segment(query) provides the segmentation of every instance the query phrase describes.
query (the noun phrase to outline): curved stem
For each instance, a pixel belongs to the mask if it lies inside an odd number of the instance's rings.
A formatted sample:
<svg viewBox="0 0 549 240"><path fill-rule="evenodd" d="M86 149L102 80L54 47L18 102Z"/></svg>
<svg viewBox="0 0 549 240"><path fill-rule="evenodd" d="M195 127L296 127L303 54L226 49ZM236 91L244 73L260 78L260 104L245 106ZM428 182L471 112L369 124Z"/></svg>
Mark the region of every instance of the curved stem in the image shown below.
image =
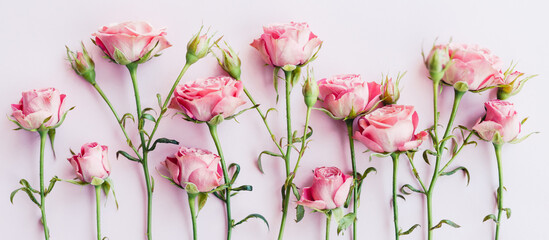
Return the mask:
<svg viewBox="0 0 549 240"><path fill-rule="evenodd" d="M294 174L296 173L299 166L299 164L303 156L305 151L304 151L307 145L306 142L307 138L307 134L309 125L310 115L312 110L313 109L308 107L306 113L306 119L303 134L303 136L301 140L302 142L301 146L296 163L293 170Z"/></svg>
<svg viewBox="0 0 549 240"><path fill-rule="evenodd" d="M330 232L331 215L331 212L330 212L326 214L326 227L325 231L326 231L325 235L325 239L328 240L329 240Z"/></svg>
<svg viewBox="0 0 549 240"><path fill-rule="evenodd" d="M358 193L357 174L355 155L354 145L353 132L353 120L355 119L349 119L345 121L347 128L347 133L349 141L350 150L352 165L353 178L355 182L353 189L353 213L357 214ZM353 236L353 240L355 240L357 235L357 218L355 217L353 221L353 233L352 238Z"/></svg>
<svg viewBox="0 0 549 240"><path fill-rule="evenodd" d="M147 192L147 239L150 240L152 239L152 189L151 178L149 173L148 164L148 150L144 134L144 120L142 117L141 101L139 91L136 75L137 68L138 64L133 63L126 65L130 73L134 90L138 119L138 129L140 137L143 155L140 163L142 164L144 173Z"/></svg>
<svg viewBox="0 0 549 240"><path fill-rule="evenodd" d="M395 240L398 240L400 235L399 232L398 217L398 213L397 192L397 175L398 167L399 153L391 153L391 157L393 161L393 180L392 184L393 190L392 188L393 194L393 212L394 222L395 236Z"/></svg>
<svg viewBox="0 0 549 240"><path fill-rule="evenodd" d="M498 240L499 236L499 232L501 221L501 217L503 210L503 187L504 189L503 182L503 174L502 170L501 153L502 144L499 144L493 143L497 160L498 170L499 185L497 195L498 214L496 223L495 240Z"/></svg>
<svg viewBox="0 0 549 240"><path fill-rule="evenodd" d="M41 200L40 202L41 216L41 220L43 225L45 238L47 240L49 240L49 230L46 219L45 204L45 198L44 177L44 152L47 134L48 130L39 130L40 140L40 196Z"/></svg>
<svg viewBox="0 0 549 240"><path fill-rule="evenodd" d="M196 217L197 219L196 210L196 206L195 202L197 195L195 194L188 194L188 201L191 213L192 220L193 234L193 240L197 240L198 239L197 226Z"/></svg>
<svg viewBox="0 0 549 240"><path fill-rule="evenodd" d="M286 114L287 136L287 145L285 157L285 162L286 178L289 178L291 173L290 170L290 162L291 152L293 141L292 129L291 122L291 100L290 95L291 91L292 71L285 71L285 80ZM282 218L281 221L278 238L279 240L283 239L283 236L287 214L288 210L291 186L286 186L286 180L283 187L285 192L283 200Z"/></svg>
<svg viewBox="0 0 549 240"><path fill-rule="evenodd" d="M447 163L444 167L440 169L439 174L443 172L451 164L455 158L461 151L464 148L465 144L464 144L459 147L459 148L456 152ZM469 141L468 140L472 137L470 136L473 136L473 132L470 132L468 136L464 139L464 143Z"/></svg>
<svg viewBox="0 0 549 240"><path fill-rule="evenodd" d="M231 196L231 192L230 190L232 186L230 182L230 178L228 172L220 143L217 132L217 125L213 125L208 123L209 130L212 137L216 146L222 167L225 184L228 185L224 192L226 193L225 197L227 221L227 240L231 239L233 225L233 221L231 215L231 205L230 200Z"/></svg>
<svg viewBox="0 0 549 240"><path fill-rule="evenodd" d="M101 221L100 201L100 196L101 186L95 186L96 205L96 220L97 238L99 240L101 240Z"/></svg>

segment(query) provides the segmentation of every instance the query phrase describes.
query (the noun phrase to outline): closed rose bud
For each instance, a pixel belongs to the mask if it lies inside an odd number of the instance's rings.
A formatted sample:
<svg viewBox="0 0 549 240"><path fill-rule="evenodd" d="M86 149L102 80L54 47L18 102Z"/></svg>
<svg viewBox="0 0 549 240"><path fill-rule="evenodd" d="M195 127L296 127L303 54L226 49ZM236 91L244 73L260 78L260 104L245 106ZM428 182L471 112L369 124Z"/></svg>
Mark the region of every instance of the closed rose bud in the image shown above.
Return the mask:
<svg viewBox="0 0 549 240"><path fill-rule="evenodd" d="M419 120L418 116L413 106L397 105L390 105L378 109L358 120L358 129L354 134L354 138L364 144L369 150L379 153L390 153L400 151L405 151L412 150L420 146L427 137L427 133L423 131L417 134L414 134L418 124Z"/></svg>
<svg viewBox="0 0 549 240"><path fill-rule="evenodd" d="M428 56L425 64L429 71L431 78L436 80L440 80L443 76L444 72L443 71L450 59L450 56L447 45L435 45L431 50L429 56Z"/></svg>
<svg viewBox="0 0 549 240"><path fill-rule="evenodd" d="M306 106L310 108L314 106L317 101L319 94L319 87L317 83L313 78L312 76L308 75L306 79L302 89L302 93L304 97L304 101L306 105Z"/></svg>
<svg viewBox="0 0 549 240"><path fill-rule="evenodd" d="M206 192L210 191L216 187L220 186L223 172L220 163L220 157L206 150L191 148L181 147L173 157L167 157L165 161L162 163L168 170L173 181L177 184L184 188L189 183L193 183L197 188L199 192Z"/></svg>
<svg viewBox="0 0 549 240"><path fill-rule="evenodd" d="M231 47L226 44L228 48L220 48L222 53L222 58L216 56L217 59L219 64L225 72L226 72L233 78L237 80L240 80L241 72L241 61L237 54Z"/></svg>
<svg viewBox="0 0 549 240"><path fill-rule="evenodd" d="M93 178L106 179L110 174L110 165L108 159L108 146L100 145L96 142L84 144L81 148L81 152L75 155L68 159L74 170L78 178L83 182L92 183Z"/></svg>
<svg viewBox="0 0 549 240"><path fill-rule="evenodd" d="M486 141L491 141L500 144L504 142L508 142L513 140L517 137L521 130L521 123L514 108L514 104L509 102L495 99L485 103L486 115L478 121L472 129L477 132L480 138ZM495 136L499 134L499 138Z"/></svg>
<svg viewBox="0 0 549 240"><path fill-rule="evenodd" d="M210 45L210 41L212 38L207 35L207 33L203 35L200 35L202 28L201 28L198 33L195 34L192 39L188 42L187 46L187 50L186 57L187 64L192 64L196 62L207 55L212 45Z"/></svg>
<svg viewBox="0 0 549 240"><path fill-rule="evenodd" d="M514 95L520 92L525 82L537 75L522 77L526 74L516 71L509 70L504 73L503 83L498 86L497 98L501 100L505 100Z"/></svg>
<svg viewBox="0 0 549 240"><path fill-rule="evenodd" d="M344 204L349 193L352 182L352 177L341 172L341 170L336 167L319 167L314 170L313 181L312 186L303 188L300 199L297 204L317 210L331 210L340 207Z"/></svg>
<svg viewBox="0 0 549 240"><path fill-rule="evenodd" d="M74 53L66 46L67 51L67 55L72 68L77 74L81 76L91 84L95 84L95 68L94 70L95 65L93 60L89 55L83 43L82 44L82 52L78 52Z"/></svg>
<svg viewBox="0 0 549 240"><path fill-rule="evenodd" d="M380 98L382 99L383 104L388 105L392 104L396 104L398 100L400 97L400 92L398 88L399 80L400 82L401 75L399 74L397 78L396 82L393 83L392 79L386 77L385 81L382 84L381 90L381 94Z"/></svg>
<svg viewBox="0 0 549 240"><path fill-rule="evenodd" d="M58 123L64 114L65 112L63 105L66 94L60 94L59 91L54 88L46 88L44 89L38 89L27 91L22 93L22 97L18 104L12 104L12 115L17 122L24 128L29 129L37 129L41 127L50 127Z"/></svg>

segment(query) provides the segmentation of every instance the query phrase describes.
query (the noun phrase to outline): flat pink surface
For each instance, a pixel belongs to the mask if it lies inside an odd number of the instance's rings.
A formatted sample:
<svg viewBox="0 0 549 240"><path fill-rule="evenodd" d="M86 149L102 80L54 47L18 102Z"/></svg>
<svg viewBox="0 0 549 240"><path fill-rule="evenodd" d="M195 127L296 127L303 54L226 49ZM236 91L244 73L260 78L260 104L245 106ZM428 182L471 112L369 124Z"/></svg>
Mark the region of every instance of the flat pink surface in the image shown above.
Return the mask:
<svg viewBox="0 0 549 240"><path fill-rule="evenodd" d="M91 86L74 74L66 60L64 44L76 50L83 40L96 62L97 80L120 113L135 112L130 79L126 69L101 58L102 54L89 40L91 34L105 24L129 20L147 20L155 26L168 28L168 39L174 46L164 51L163 55L139 66L138 75L144 106L156 107L156 92L165 96L183 64L187 42L203 23L222 36L239 52L243 63L242 78L263 109L276 106L282 110L270 116L269 120L276 135L281 138L285 132L283 101L276 105L272 81L272 67L266 67L249 43L262 32L262 25L293 20L307 22L324 43L318 59L312 65L317 79L343 73L358 73L368 80L380 80L382 74L408 71L402 82L402 96L399 103L416 105L420 118L420 129L432 125L432 100L431 83L422 62L421 49L428 51L437 37L442 44L452 37L454 42L477 43L490 49L506 63L518 62L518 70L539 76L528 82L520 94L509 99L515 103L520 116L529 118L522 132L541 131L522 143L505 145L503 151L506 193L504 206L512 209L512 219L502 221L501 240L528 239L547 239L549 189L545 186L549 160L544 152L547 144L547 96L549 68L549 34L546 28L548 3L542 2L495 1L488 1L288 1L86 1L19 1L3 2L0 17L2 56L0 60L0 106L4 114L11 114L10 104L19 101L21 91L53 86L67 94L66 104L76 107L58 131L56 141L57 159L46 149L46 179L56 175L62 178L74 178L71 167L65 159L70 156L68 148L77 149L85 142L96 141L109 146L113 179L120 206L118 211L110 197L103 206L103 234L113 240L145 240L145 191L140 165L114 156L117 150L128 150L122 135L106 105ZM252 220L235 228L233 240L276 239L280 219L280 187L283 182L283 165L281 160L266 157L264 161L265 175L258 172L255 161L260 152L274 147L257 113L251 111L238 118L239 122L226 121L218 129L228 162L237 162L243 167L237 184L252 184L255 191L242 193L233 198L234 217L238 220L250 213L261 213L270 221L270 231L260 221ZM472 178L468 187L462 174L439 178L434 199L434 220L449 219L461 225L460 230L444 226L435 233L436 239L492 239L494 223L482 223L483 216L495 212L495 191L497 187L496 163L491 144L479 141L477 148L467 146L454 165L468 167ZM6 120L0 121L2 164L0 171L0 234L3 239L43 239L38 210L23 193L16 195L13 206L9 201L9 193L18 187L19 178L27 178L33 186L38 186L38 167L39 141L38 134L11 130L15 125ZM368 177L364 185L359 215L359 239L393 239L391 196L391 160L376 158L370 161L363 145L356 143L359 170L374 166L379 172ZM95 240L94 196L92 188L59 182L47 200L48 220L53 240ZM191 225L186 194L159 176L160 162L178 148L174 145L163 145L150 155L150 169L156 181L153 214L154 239L165 240L191 239ZM348 172L351 168L344 124L331 119L323 113L316 111L312 114L311 124L315 132L295 181L298 186L310 186L311 169L320 166L337 166ZM157 136L178 139L182 145L216 150L205 125L196 125L175 117L167 117L162 123ZM200 239L223 239L225 232L224 205L212 196L198 218ZM301 223L295 223L293 210L287 222L286 239L322 239L324 232L324 215L308 211ZM400 221L403 229L418 223L423 226L404 239L425 239L424 197L415 194L400 202ZM455 123L471 127L483 113L483 102L496 96L489 92L481 94L466 93ZM182 82L223 73L212 56L191 67ZM292 92L294 126L301 131L305 116L300 88ZM446 87L440 101L442 122L447 121L453 93ZM415 183L407 162L402 158L398 184ZM425 178L430 168L418 155L416 162ZM332 239L350 239L350 232L338 237L333 223ZM136 137L136 132L130 129L131 136Z"/></svg>

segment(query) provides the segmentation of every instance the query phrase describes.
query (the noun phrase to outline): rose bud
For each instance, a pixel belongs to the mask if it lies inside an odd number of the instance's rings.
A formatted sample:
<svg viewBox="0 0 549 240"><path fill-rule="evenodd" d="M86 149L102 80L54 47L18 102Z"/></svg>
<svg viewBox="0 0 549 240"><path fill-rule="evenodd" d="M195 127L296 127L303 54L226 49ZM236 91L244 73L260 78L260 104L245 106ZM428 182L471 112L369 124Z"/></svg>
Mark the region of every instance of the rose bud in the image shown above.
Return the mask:
<svg viewBox="0 0 549 240"><path fill-rule="evenodd" d="M93 60L89 55L83 43L82 44L82 52L78 52L74 53L66 46L67 51L67 55L72 68L77 74L81 76L91 84L95 84L95 68L94 70L95 65Z"/></svg>
<svg viewBox="0 0 549 240"><path fill-rule="evenodd" d="M200 35L202 28L201 28L198 33L195 34L192 39L188 42L187 46L187 50L186 57L187 64L193 64L199 60L207 55L211 48L210 41L213 37L208 37L207 33L203 35Z"/></svg>
<svg viewBox="0 0 549 240"><path fill-rule="evenodd" d="M283 67L287 65L295 66L302 65L308 62L312 56L314 49L321 45L322 41L315 35L311 31L307 23L299 23L292 22L285 24L277 24L263 27L264 32L259 38L254 40L250 45L258 50L261 56L266 63L277 67Z"/></svg>
<svg viewBox="0 0 549 240"><path fill-rule="evenodd" d="M358 124L358 129L354 134L354 138L364 144L369 150L379 153L390 153L400 151L406 151L415 149L420 146L427 137L427 133L423 131L415 135L414 134L419 121L418 116L413 106L397 105L389 105L376 110L369 114L359 119Z"/></svg>
<svg viewBox="0 0 549 240"><path fill-rule="evenodd" d="M181 147L173 157L167 157L165 161L162 163L168 170L173 181L177 184L184 188L189 183L193 183L197 188L199 192L207 192L219 186L220 186L223 172L220 163L220 157L206 150L191 148Z"/></svg>
<svg viewBox="0 0 549 240"><path fill-rule="evenodd" d="M521 91L522 87L523 87L525 82L532 78L536 76L536 75L524 77L525 78L519 79L525 74L520 72L516 71L509 70L504 73L503 83L502 84L498 86L497 98L501 100L505 100Z"/></svg>
<svg viewBox="0 0 549 240"><path fill-rule="evenodd" d="M92 34L95 38L94 43L103 50L106 56L110 58L114 62L118 64L125 65L132 63L143 63L158 55L161 51L171 46L165 37L167 33L165 28L158 29L154 29L149 23L140 21L131 21L101 27L97 33Z"/></svg>
<svg viewBox="0 0 549 240"><path fill-rule="evenodd" d="M66 94L60 94L59 91L54 88L46 88L44 89L38 89L27 91L22 93L22 97L19 104L12 104L12 115L22 128L31 130L40 128L41 126L47 128L56 125L61 119L65 112L63 105Z"/></svg>
<svg viewBox="0 0 549 240"><path fill-rule="evenodd" d="M108 159L108 146L100 145L96 142L84 144L81 148L81 152L75 155L68 159L68 160L74 169L78 178L83 182L92 183L94 178L102 179L106 179L110 174L110 165Z"/></svg>
<svg viewBox="0 0 549 240"><path fill-rule="evenodd" d="M509 102L495 99L497 100L492 100L485 103L486 114L474 125L473 129L478 135L482 139L486 141L491 141L498 144L511 141L517 137L521 130L521 123L514 108L514 104ZM497 138L496 135L500 135Z"/></svg>
<svg viewBox="0 0 549 240"><path fill-rule="evenodd" d="M490 51L475 45L455 44L449 44L449 53L451 57L451 62L444 74L443 81L448 84L453 86L460 91L468 91L466 90L479 91L486 90L494 87L502 83L503 74L501 72L501 62L498 56L492 55ZM467 88L461 87L466 84ZM455 85L458 83L462 83L463 84Z"/></svg>
<svg viewBox="0 0 549 240"><path fill-rule="evenodd" d="M450 60L450 56L447 45L435 45L431 50L429 55L425 63L429 71L431 78L435 80L439 80L443 77L444 69Z"/></svg>
<svg viewBox="0 0 549 240"><path fill-rule="evenodd" d="M227 48L220 48L221 51L223 55L223 57L221 58L217 56L216 57L220 66L221 66L224 71L228 73L231 77L237 80L240 80L241 70L241 61L236 52L226 43Z"/></svg>
<svg viewBox="0 0 549 240"><path fill-rule="evenodd" d="M384 82L382 82L381 91L381 95L380 97L383 103L384 104L388 105L392 104L396 104L398 100L400 97L400 92L398 88L399 82L401 77L399 73L399 75L394 83L393 83L392 79L387 77L386 78Z"/></svg>
<svg viewBox="0 0 549 240"><path fill-rule="evenodd" d="M311 187L306 187L302 189L301 197L297 204L317 210L329 210L337 208L344 204L349 193L352 182L352 177L348 175L343 174L341 170L336 167L319 167L314 170L313 183Z"/></svg>
<svg viewBox="0 0 549 240"><path fill-rule="evenodd" d="M314 106L317 101L319 94L319 87L317 83L309 73L306 79L302 89L302 93L304 97L304 101L307 107L310 108Z"/></svg>
<svg viewBox="0 0 549 240"><path fill-rule="evenodd" d="M246 102L239 97L243 91L243 83L227 76L220 76L218 77L212 77L205 79L199 79L189 83L182 84L177 86L172 101L171 107L179 108L184 111L186 115L193 119L201 121L208 121L220 114L225 118L231 116L235 112L237 108Z"/></svg>
<svg viewBox="0 0 549 240"><path fill-rule="evenodd" d="M367 82L361 79L361 75L351 74L344 75L338 75L318 81L319 89L319 97L323 104L323 108L330 112L335 118L342 119L352 119L359 115L370 111L378 105L380 104L381 87L380 84L373 82Z"/></svg>

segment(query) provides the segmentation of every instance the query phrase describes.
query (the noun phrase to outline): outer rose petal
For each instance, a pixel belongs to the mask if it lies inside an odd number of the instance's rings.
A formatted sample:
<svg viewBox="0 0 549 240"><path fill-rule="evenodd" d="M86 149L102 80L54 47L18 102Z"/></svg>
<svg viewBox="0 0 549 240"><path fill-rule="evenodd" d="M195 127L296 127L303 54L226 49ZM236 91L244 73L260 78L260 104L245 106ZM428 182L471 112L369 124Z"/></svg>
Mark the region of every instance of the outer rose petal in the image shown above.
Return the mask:
<svg viewBox="0 0 549 240"><path fill-rule="evenodd" d="M479 135L481 138L487 141L492 141L496 132L500 132L500 135L503 128L503 126L495 122L489 121L482 121L484 122L477 123L473 128Z"/></svg>
<svg viewBox="0 0 549 240"><path fill-rule="evenodd" d="M405 143L402 146L398 147L399 151L406 151L418 148L423 142L423 141L427 139L427 132L423 131L419 133L414 137L415 139L411 141Z"/></svg>
<svg viewBox="0 0 549 240"><path fill-rule="evenodd" d="M353 178L351 176L345 175L343 173L344 182L340 187L335 194L334 199L335 206L338 207L342 206L345 202L349 193Z"/></svg>
<svg viewBox="0 0 549 240"><path fill-rule="evenodd" d="M326 204L324 201L320 200L314 200L312 197L311 188L309 187L304 187L302 191L301 198L297 203L297 204L314 209L317 209L322 210L326 209Z"/></svg>
<svg viewBox="0 0 549 240"><path fill-rule="evenodd" d="M237 97L224 97L212 110L212 117L222 113L224 118L228 117L234 113L237 107L238 107L246 103L245 101Z"/></svg>
<svg viewBox="0 0 549 240"><path fill-rule="evenodd" d="M178 97L178 102L181 107L187 110L188 115L193 118L202 121L209 121L214 116L212 112L213 108L222 100L222 96L218 94L210 94L204 97L191 100L186 100Z"/></svg>
<svg viewBox="0 0 549 240"><path fill-rule="evenodd" d="M179 164L178 166L178 161L176 158L168 157L167 158L164 162L161 163L168 169L168 170L172 179L176 184L181 185L181 176L180 174L181 170Z"/></svg>
<svg viewBox="0 0 549 240"><path fill-rule="evenodd" d="M211 190L220 185L220 177L216 171L212 171L205 168L199 168L192 172L189 177L188 182L190 182L196 185L198 189L199 192L207 192Z"/></svg>
<svg viewBox="0 0 549 240"><path fill-rule="evenodd" d="M360 132L356 131L354 134L353 138L359 141L365 145L366 147L372 151L380 153L384 153L384 149L378 144L372 140L362 135Z"/></svg>
<svg viewBox="0 0 549 240"><path fill-rule="evenodd" d="M255 48L259 51L261 57L265 62L266 63L270 65L274 65L273 64L270 59L266 49L265 46L265 41L261 38L257 39L255 39L250 45Z"/></svg>

